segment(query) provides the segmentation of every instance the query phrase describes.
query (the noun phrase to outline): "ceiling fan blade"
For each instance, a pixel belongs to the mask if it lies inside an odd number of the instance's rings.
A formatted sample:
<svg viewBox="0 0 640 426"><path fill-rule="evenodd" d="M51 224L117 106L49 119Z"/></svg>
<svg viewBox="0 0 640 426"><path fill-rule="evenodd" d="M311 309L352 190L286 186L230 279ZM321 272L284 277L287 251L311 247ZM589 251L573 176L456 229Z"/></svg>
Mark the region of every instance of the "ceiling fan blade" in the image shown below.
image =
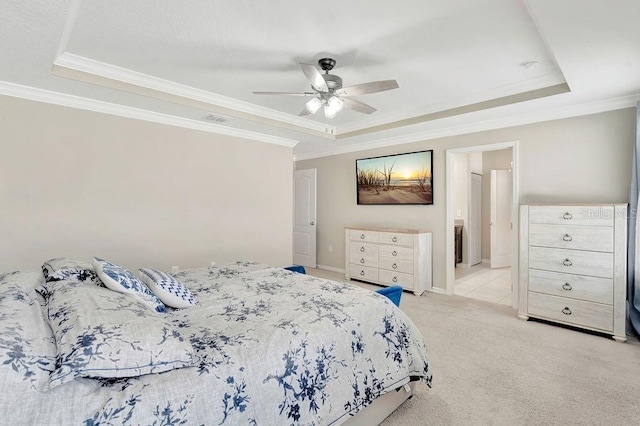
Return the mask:
<svg viewBox="0 0 640 426"><path fill-rule="evenodd" d="M305 116L310 114L311 113L307 110L306 106L298 115L299 116Z"/></svg>
<svg viewBox="0 0 640 426"><path fill-rule="evenodd" d="M311 84L313 88L321 92L328 92L328 87L322 75L314 65L301 63L300 64L303 72Z"/></svg>
<svg viewBox="0 0 640 426"><path fill-rule="evenodd" d="M316 93L310 92L271 92L253 91L253 94L260 95L270 95L291 96L312 96L316 95Z"/></svg>
<svg viewBox="0 0 640 426"><path fill-rule="evenodd" d="M378 81L366 83L359 84L341 88L335 91L335 94L339 96L355 96L367 94L380 92L390 90L398 88L399 86L396 80L384 80L382 81Z"/></svg>
<svg viewBox="0 0 640 426"><path fill-rule="evenodd" d="M341 98L344 107L348 108L361 113L370 114L378 110L377 109L367 104L361 102L354 99L348 98Z"/></svg>

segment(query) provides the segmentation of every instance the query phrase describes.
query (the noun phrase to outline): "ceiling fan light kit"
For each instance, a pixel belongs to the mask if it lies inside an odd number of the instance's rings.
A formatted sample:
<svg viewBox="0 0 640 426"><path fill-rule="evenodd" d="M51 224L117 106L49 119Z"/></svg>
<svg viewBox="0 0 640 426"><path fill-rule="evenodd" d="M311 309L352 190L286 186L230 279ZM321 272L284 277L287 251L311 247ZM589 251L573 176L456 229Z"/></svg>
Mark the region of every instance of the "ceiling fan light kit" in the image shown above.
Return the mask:
<svg viewBox="0 0 640 426"><path fill-rule="evenodd" d="M326 118L331 118L335 117L338 112L342 109L344 105L342 100L336 96L331 96L326 100L319 97L315 97L306 103L306 109L309 113L313 114L317 112L320 108L320 107L324 106L324 113Z"/></svg>
<svg viewBox="0 0 640 426"><path fill-rule="evenodd" d="M301 63L301 68L310 83L314 92L297 93L293 92L253 92L254 94L265 95L298 96L314 96L305 105L304 109L298 114L302 116L315 113L323 106L325 118L332 118L345 107L361 113L370 114L376 111L375 108L349 97L379 92L399 88L398 83L394 80L375 81L342 88L342 77L329 73L337 63L333 58L322 58L317 62L325 74L321 74L314 65Z"/></svg>
<svg viewBox="0 0 640 426"><path fill-rule="evenodd" d="M338 97L337 96L333 96L328 99L327 104L328 107L336 111L336 113L342 110L342 109L344 105L343 101Z"/></svg>
<svg viewBox="0 0 640 426"><path fill-rule="evenodd" d="M326 118L333 118L337 115L337 111L327 105L325 105L324 108L324 114Z"/></svg>
<svg viewBox="0 0 640 426"><path fill-rule="evenodd" d="M309 113L313 114L317 112L323 104L322 101L318 98L313 97L311 100L306 103L306 107L309 112Z"/></svg>

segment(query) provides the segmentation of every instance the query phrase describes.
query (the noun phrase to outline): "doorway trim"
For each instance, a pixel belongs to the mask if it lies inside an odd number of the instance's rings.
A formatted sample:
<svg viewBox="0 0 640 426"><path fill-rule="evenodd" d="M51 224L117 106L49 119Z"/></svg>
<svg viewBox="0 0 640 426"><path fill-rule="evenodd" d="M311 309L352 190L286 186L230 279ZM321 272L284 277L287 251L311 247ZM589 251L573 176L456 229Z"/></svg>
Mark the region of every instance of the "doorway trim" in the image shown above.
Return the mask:
<svg viewBox="0 0 640 426"><path fill-rule="evenodd" d="M511 250L512 254L511 267L512 301L512 307L518 309L518 266L519 262L518 249L519 217L518 213L519 199L519 141L508 141L499 143L472 146L460 148L446 149L446 211L445 228L446 236L445 240L446 282L446 293L450 295L454 294L455 273L454 238L454 204L453 200L454 190L454 177L453 173L454 155L459 154L466 154L476 152L492 151L512 148L512 176L513 182L512 209L513 231L511 241Z"/></svg>

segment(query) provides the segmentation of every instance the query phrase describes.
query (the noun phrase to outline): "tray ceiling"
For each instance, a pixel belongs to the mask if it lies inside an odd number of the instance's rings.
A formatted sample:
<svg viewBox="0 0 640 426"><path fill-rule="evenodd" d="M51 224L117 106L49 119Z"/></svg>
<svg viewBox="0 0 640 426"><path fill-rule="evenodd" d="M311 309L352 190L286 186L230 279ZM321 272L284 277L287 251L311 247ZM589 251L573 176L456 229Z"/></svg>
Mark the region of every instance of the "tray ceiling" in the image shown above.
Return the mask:
<svg viewBox="0 0 640 426"><path fill-rule="evenodd" d="M635 42L640 39L640 6L636 1L554 0L427 0L347 2L328 0L320 4L304 0L293 2L284 0L231 2L148 0L3 1L0 7L0 35L11 42L0 45L0 78L8 95L16 85L105 103L189 121L250 137L294 144L297 159L446 135L627 107L640 100L640 54ZM397 79L400 89L355 98L379 109L371 116L345 109L329 120L320 113L298 118L306 98L253 95L252 91L310 91L310 87L298 63L311 63L328 56L338 60L332 73L343 77L345 86L376 80ZM212 114L224 117L216 122L204 118ZM522 65L535 60L535 66Z"/></svg>

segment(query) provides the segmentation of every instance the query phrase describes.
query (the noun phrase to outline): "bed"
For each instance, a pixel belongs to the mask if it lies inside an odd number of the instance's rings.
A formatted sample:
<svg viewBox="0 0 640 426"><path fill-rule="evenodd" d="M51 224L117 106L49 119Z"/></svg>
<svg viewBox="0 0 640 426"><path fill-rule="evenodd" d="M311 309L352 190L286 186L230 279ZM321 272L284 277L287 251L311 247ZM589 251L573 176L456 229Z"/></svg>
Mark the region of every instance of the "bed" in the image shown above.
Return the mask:
<svg viewBox="0 0 640 426"><path fill-rule="evenodd" d="M432 375L423 339L413 322L386 297L350 284L333 282L254 262L237 262L219 267L195 268L174 275L190 291L194 305L181 309L155 310L136 297L104 287L92 270L66 275L59 270L56 280L48 281L42 271L18 271L0 274L0 382L8 391L0 392L0 424L104 424L308 425L375 424L411 395L412 386L431 386Z"/></svg>

